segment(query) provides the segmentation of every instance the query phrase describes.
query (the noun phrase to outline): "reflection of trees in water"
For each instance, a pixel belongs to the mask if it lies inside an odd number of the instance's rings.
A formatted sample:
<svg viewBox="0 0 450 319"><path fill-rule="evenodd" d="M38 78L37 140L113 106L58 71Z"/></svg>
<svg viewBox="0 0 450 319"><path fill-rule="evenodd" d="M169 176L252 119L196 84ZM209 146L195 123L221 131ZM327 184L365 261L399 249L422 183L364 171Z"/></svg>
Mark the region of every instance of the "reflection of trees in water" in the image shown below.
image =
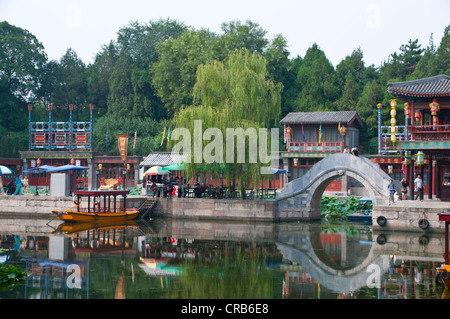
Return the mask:
<svg viewBox="0 0 450 319"><path fill-rule="evenodd" d="M206 261L200 258L192 260L185 259L183 263L184 274L173 281L171 288L166 291L165 298L185 299L190 298L235 299L258 298L256 299L269 298L273 298L272 272L266 268L266 256L257 250L252 254L240 251L233 254L226 255L222 258L213 259L212 261Z"/></svg>

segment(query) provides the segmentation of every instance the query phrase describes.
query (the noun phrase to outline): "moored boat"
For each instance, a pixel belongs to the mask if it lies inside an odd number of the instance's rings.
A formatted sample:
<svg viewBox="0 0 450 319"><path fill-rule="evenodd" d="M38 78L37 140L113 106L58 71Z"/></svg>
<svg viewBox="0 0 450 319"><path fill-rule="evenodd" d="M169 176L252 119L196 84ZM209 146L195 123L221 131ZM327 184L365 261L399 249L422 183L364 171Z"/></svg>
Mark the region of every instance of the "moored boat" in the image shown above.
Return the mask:
<svg viewBox="0 0 450 319"><path fill-rule="evenodd" d="M372 202L371 198L366 197L362 197L357 201L361 202L364 209L359 210L353 213L348 215L348 220L350 221L363 222L372 222Z"/></svg>
<svg viewBox="0 0 450 319"><path fill-rule="evenodd" d="M66 222L112 222L132 220L137 218L140 214L140 210L137 208L128 209L126 203L126 197L129 191L117 190L94 190L92 191L75 191L73 194L73 200L75 205L63 211L53 211L51 212L57 216L57 218ZM117 196L122 196L123 200L119 202Z"/></svg>

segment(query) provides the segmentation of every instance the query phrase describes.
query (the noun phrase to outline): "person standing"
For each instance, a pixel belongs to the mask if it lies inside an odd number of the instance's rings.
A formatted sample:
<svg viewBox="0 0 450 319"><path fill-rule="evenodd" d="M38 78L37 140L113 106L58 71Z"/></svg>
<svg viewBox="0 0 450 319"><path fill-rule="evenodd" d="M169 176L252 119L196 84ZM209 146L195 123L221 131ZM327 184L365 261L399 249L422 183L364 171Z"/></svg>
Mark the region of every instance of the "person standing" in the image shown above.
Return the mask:
<svg viewBox="0 0 450 319"><path fill-rule="evenodd" d="M28 184L29 186L28 178L26 175L23 180L23 194L25 194L25 191L28 196Z"/></svg>
<svg viewBox="0 0 450 319"><path fill-rule="evenodd" d="M407 199L407 195L406 195L407 193L408 183L405 177L403 177L402 181L401 179L402 189L401 188L402 196L402 200L406 200Z"/></svg>
<svg viewBox="0 0 450 319"><path fill-rule="evenodd" d="M15 181L16 187L16 189L13 195L19 194L17 195L22 195L22 175L21 175L17 177L16 177Z"/></svg>
<svg viewBox="0 0 450 319"><path fill-rule="evenodd" d="M394 203L394 197L396 189L395 184L394 186L393 181L391 178L390 181L388 185L389 199L389 206L392 203Z"/></svg>
<svg viewBox="0 0 450 319"><path fill-rule="evenodd" d="M416 191L417 191L415 198L416 201L418 197L421 200L419 201L423 201L423 184L420 173L418 174L414 182Z"/></svg>

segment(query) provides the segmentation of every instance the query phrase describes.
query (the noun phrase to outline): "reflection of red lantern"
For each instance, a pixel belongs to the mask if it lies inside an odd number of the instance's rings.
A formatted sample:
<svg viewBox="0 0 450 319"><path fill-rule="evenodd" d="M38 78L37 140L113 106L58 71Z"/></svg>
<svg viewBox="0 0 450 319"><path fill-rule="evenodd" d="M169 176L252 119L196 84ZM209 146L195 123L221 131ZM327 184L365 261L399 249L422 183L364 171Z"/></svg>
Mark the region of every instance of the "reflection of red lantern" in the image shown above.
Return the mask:
<svg viewBox="0 0 450 319"><path fill-rule="evenodd" d="M439 110L439 105L436 101L436 99L433 99L433 102L429 104L431 112L431 115L435 116Z"/></svg>
<svg viewBox="0 0 450 319"><path fill-rule="evenodd" d="M340 128L340 132L342 136L345 136L346 132L347 132L347 128L344 126L343 126Z"/></svg>
<svg viewBox="0 0 450 319"><path fill-rule="evenodd" d="M438 117L437 116L433 116L433 125L438 125L439 123Z"/></svg>
<svg viewBox="0 0 450 319"><path fill-rule="evenodd" d="M415 117L416 121L420 121L422 117L422 115L421 110L420 112L419 110L415 112Z"/></svg>
<svg viewBox="0 0 450 319"><path fill-rule="evenodd" d="M404 113L405 111L405 115L409 120L411 117L411 108L409 103L405 103L404 106L405 104Z"/></svg>

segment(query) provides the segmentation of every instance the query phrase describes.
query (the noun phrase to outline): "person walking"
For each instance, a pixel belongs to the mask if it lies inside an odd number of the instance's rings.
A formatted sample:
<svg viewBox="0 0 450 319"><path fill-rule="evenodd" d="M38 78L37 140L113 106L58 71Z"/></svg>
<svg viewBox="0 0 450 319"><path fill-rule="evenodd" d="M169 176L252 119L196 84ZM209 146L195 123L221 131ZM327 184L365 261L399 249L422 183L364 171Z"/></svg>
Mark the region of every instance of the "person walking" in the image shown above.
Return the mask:
<svg viewBox="0 0 450 319"><path fill-rule="evenodd" d="M419 201L423 201L423 184L420 173L418 174L414 182L416 191L417 192L415 198L416 201L418 197L421 200Z"/></svg>
<svg viewBox="0 0 450 319"><path fill-rule="evenodd" d="M17 194L20 195L22 195L22 175L21 175L17 177L16 177L15 181L16 187L16 189L13 195L13 196Z"/></svg>
<svg viewBox="0 0 450 319"><path fill-rule="evenodd" d="M395 184L394 186L393 181L391 178L390 181L388 185L389 199L389 206L392 203L394 203L394 197L396 189Z"/></svg>
<svg viewBox="0 0 450 319"><path fill-rule="evenodd" d="M406 200L407 199L407 195L408 183L405 177L403 177L402 181L401 179L402 189L401 188L402 196L402 200Z"/></svg>

